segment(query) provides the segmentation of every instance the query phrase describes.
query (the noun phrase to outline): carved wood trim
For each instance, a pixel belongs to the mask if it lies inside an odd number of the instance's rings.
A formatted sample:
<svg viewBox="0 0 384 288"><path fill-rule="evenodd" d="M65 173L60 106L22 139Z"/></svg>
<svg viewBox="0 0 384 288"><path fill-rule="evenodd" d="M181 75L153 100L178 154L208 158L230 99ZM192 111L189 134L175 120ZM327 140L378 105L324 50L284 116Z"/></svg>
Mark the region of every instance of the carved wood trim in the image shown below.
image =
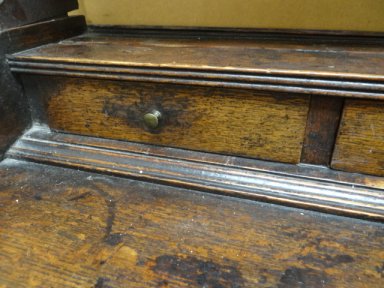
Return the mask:
<svg viewBox="0 0 384 288"><path fill-rule="evenodd" d="M370 79L364 79L364 75L356 75L356 79L346 81L341 76L339 80L335 74L335 79L323 79L322 75L311 72L312 77L307 77L303 75L288 76L281 74L248 73L241 73L235 72L226 74L220 71L188 69L168 69L164 68L160 69L145 67L118 67L93 64L86 64L77 62L69 63L56 61L32 60L27 59L23 60L13 55L9 57L9 62L12 72L34 74L63 76L82 77L97 79L116 80L192 85L212 87L235 88L288 93L313 94L334 97L343 97L373 99L384 100L384 84L369 81L383 81L384 78L380 76Z"/></svg>
<svg viewBox="0 0 384 288"><path fill-rule="evenodd" d="M74 168L161 183L236 197L268 202L350 216L380 220L384 220L384 199L382 179L368 176L358 176L359 179L365 178L367 183L376 181L376 185L370 187L360 183L338 181L319 177L323 173L333 174L329 171L305 176L294 173L280 172L265 168L262 163L257 169L259 161L251 160L253 167L234 165L237 158L204 153L152 146L127 143L116 141L56 133L50 131L45 127L35 126L18 141L7 153L7 157L25 159L31 161ZM336 174L332 177L337 178Z"/></svg>

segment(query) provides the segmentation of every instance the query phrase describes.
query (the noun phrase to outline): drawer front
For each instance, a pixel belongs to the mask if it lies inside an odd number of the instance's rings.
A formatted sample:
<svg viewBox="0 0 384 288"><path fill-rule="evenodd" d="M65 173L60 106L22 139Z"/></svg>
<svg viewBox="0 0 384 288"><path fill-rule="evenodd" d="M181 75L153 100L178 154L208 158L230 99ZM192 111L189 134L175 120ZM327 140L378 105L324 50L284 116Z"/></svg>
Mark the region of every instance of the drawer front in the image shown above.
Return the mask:
<svg viewBox="0 0 384 288"><path fill-rule="evenodd" d="M39 102L44 104L43 110L47 110L46 120L52 129L85 135L175 147L233 155L247 156L262 159L293 163L298 163L300 159L310 98L306 96L297 97L286 95L274 96L257 94L249 90L243 90L176 85L143 83L44 76L24 76L29 84L37 87L33 93ZM150 129L143 116L158 110L159 127ZM156 115L149 115L152 120L156 120Z"/></svg>
<svg viewBox="0 0 384 288"><path fill-rule="evenodd" d="M347 100L345 106L334 153L332 163L332 167L339 170L371 174L375 175L384 176L384 102L364 100Z"/></svg>

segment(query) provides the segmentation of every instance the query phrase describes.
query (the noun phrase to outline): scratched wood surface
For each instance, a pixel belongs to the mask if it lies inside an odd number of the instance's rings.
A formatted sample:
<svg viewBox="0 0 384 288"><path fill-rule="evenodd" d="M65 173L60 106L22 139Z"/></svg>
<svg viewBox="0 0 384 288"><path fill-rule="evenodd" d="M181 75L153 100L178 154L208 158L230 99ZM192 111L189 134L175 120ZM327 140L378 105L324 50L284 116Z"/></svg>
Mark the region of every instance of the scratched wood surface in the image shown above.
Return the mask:
<svg viewBox="0 0 384 288"><path fill-rule="evenodd" d="M6 159L0 165L0 283L0 287L312 287L384 287L384 224L358 220L214 195L108 176Z"/></svg>
<svg viewBox="0 0 384 288"><path fill-rule="evenodd" d="M208 69L217 69L223 71L265 72L270 75L277 73L289 75L301 75L327 77L361 77L377 79L383 79L384 69L384 52L381 45L354 45L323 44L293 43L277 41L262 41L228 39L224 40L216 39L210 39L198 37L191 39L183 39L182 33L175 39L150 37L144 38L130 36L126 37L122 34L87 33L87 34L55 44L49 45L16 55L20 59L27 59L68 62L87 63L142 67Z"/></svg>
<svg viewBox="0 0 384 288"><path fill-rule="evenodd" d="M48 116L44 119L51 128L56 130L106 138L147 143L234 155L243 155L263 159L294 163L298 163L300 159L309 103L309 97L299 97L292 95L275 96L260 95L248 90L211 88L202 88L190 86L137 83L133 82L92 80L79 78L36 76L23 76L27 94L36 99L35 106L41 106L42 113ZM155 109L162 112L163 116L159 129L152 131L145 128L143 115Z"/></svg>
<svg viewBox="0 0 384 288"><path fill-rule="evenodd" d="M353 172L361 172L380 176L384 176L384 103L372 101L361 101L348 100L346 103L333 158L332 167L336 169Z"/></svg>

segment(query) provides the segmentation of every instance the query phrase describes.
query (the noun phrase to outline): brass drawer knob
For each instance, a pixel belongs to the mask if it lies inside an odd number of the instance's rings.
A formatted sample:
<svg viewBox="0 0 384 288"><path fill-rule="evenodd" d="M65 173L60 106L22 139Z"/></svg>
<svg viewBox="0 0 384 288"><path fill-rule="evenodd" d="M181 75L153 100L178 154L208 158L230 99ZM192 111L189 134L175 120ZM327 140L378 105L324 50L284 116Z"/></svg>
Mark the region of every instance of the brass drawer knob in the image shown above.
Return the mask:
<svg viewBox="0 0 384 288"><path fill-rule="evenodd" d="M147 128L152 130L157 128L159 127L162 116L162 113L159 111L155 110L151 111L153 112L147 113L143 116L144 123Z"/></svg>

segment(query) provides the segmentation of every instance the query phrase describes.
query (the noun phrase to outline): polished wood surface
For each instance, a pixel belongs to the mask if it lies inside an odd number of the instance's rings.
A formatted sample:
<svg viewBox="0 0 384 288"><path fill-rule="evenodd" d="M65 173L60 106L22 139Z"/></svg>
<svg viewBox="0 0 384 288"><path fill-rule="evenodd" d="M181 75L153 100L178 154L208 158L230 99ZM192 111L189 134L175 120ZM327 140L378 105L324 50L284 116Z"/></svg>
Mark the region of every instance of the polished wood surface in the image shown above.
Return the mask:
<svg viewBox="0 0 384 288"><path fill-rule="evenodd" d="M58 41L65 38L80 34L84 31L85 25L84 17L79 16L77 17L66 17L29 25L14 29L6 30L0 32L0 132L0 160L4 152L21 134L28 126L30 121L30 116L28 102L24 95L20 84L9 71L9 67L6 61L6 54L31 48L37 46ZM0 18L2 16L0 11Z"/></svg>
<svg viewBox="0 0 384 288"><path fill-rule="evenodd" d="M6 160L0 164L0 228L0 286L5 287L295 287L357 288L362 287L378 288L383 286L384 232L383 224L358 220L220 196L154 184L61 168L11 160Z"/></svg>
<svg viewBox="0 0 384 288"><path fill-rule="evenodd" d="M77 134L175 147L233 155L239 155L283 162L298 163L300 159L309 103L309 98L292 95L278 95L258 94L248 90L233 89L203 88L193 86L167 85L117 81L106 81L59 77L37 76L23 76L27 93L31 98L36 99L35 106L43 103L42 110L46 110L46 119L40 119L53 129ZM159 129L149 130L144 125L143 115L153 110L159 110L163 115Z"/></svg>
<svg viewBox="0 0 384 288"><path fill-rule="evenodd" d="M78 8L78 4L76 0L64 0L66 1L58 0L0 0L0 31L15 27L29 24L54 18L66 16L67 12L74 10Z"/></svg>
<svg viewBox="0 0 384 288"><path fill-rule="evenodd" d="M347 100L345 107L333 158L332 167L336 169L353 172L357 171L380 176L384 176L384 102Z"/></svg>
<svg viewBox="0 0 384 288"><path fill-rule="evenodd" d="M384 53L381 47L359 45L351 46L340 46L336 44L328 46L321 45L313 46L297 43L280 43L264 41L247 41L225 40L221 41L205 39L144 39L104 34L90 33L79 37L33 50L18 54L17 59L44 60L66 62L71 62L76 58L76 63L100 63L113 65L205 69L217 69L223 71L267 72L271 74L305 75L325 77L347 77L356 78L360 76L369 79L384 79ZM366 65L367 61L376 63L376 65Z"/></svg>
<svg viewBox="0 0 384 288"><path fill-rule="evenodd" d="M127 34L90 33L55 44L41 47L14 55L9 58L12 70L16 72L45 74L50 75L68 75L94 78L127 80L209 86L214 87L243 88L266 91L298 93L348 97L384 99L384 55L381 44L371 44L362 40L360 44L345 45L341 42L319 43L284 40L278 38L270 39L261 35L244 39L210 39L203 31L191 38L183 36L183 31L173 31L175 35L166 38L162 32L157 36L148 36L144 30L143 35L131 35L128 28Z"/></svg>

